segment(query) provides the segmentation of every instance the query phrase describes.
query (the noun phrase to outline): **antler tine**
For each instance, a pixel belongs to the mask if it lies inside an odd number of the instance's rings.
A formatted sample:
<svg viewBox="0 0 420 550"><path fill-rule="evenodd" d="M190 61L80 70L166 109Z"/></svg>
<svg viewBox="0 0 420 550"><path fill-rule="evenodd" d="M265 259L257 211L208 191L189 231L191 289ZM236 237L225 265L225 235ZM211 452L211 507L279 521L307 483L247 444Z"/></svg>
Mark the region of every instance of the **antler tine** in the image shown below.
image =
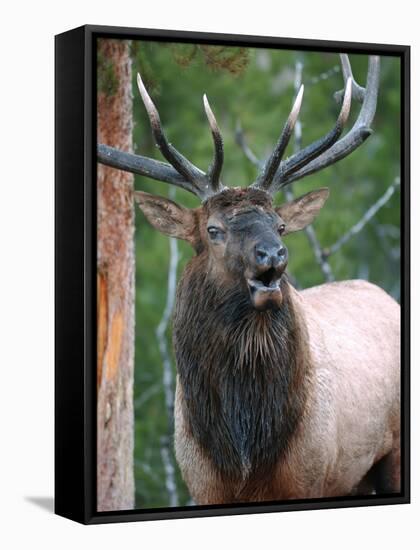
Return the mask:
<svg viewBox="0 0 420 550"><path fill-rule="evenodd" d="M337 141L328 149L308 163L298 169L290 170L291 166L295 165L298 153L286 161L284 165L280 167L275 180L275 191L297 180L301 179L335 163L350 154L366 140L372 132L370 126L373 120L376 110L380 70L380 58L377 56L369 56L369 62L366 87L364 91L364 96L362 106L357 119L353 126L347 134ZM343 75L345 79L347 75L343 66ZM352 96L355 89L352 84ZM347 88L349 80L347 77Z"/></svg>
<svg viewBox="0 0 420 550"><path fill-rule="evenodd" d="M213 191L217 192L221 189L220 176L224 159L224 154L223 139L215 117L209 104L206 94L204 94L203 97L204 108L211 129L214 146L214 157L212 163L209 168L207 174Z"/></svg>
<svg viewBox="0 0 420 550"><path fill-rule="evenodd" d="M304 86L302 85L299 90L291 111L274 150L265 165L263 170L251 187L262 189L267 191L269 190L288 144L295 125L298 118L303 98Z"/></svg>
<svg viewBox="0 0 420 550"><path fill-rule="evenodd" d="M272 188L269 191L274 194L279 188L285 185L283 182L287 177L299 170L326 151L337 141L342 133L349 116L352 96L352 80L349 76L347 80L342 106L335 125L331 131L323 137L301 150L283 163L275 177Z"/></svg>
<svg viewBox="0 0 420 550"><path fill-rule="evenodd" d="M207 195L206 191L207 183L205 174L195 166L172 146L168 141L162 127L159 114L144 85L139 72L137 78L138 88L149 118L153 135L157 146L169 163L187 180L194 186L194 193L201 198L206 198Z"/></svg>
<svg viewBox="0 0 420 550"><path fill-rule="evenodd" d="M340 54L340 59L341 63L344 82L346 84L349 78L351 78L352 84L352 97L361 103L363 102L365 95L365 89L356 82L353 75L351 66L349 58L347 54ZM339 102L342 98L344 94L345 90L340 90L334 94L334 98Z"/></svg>

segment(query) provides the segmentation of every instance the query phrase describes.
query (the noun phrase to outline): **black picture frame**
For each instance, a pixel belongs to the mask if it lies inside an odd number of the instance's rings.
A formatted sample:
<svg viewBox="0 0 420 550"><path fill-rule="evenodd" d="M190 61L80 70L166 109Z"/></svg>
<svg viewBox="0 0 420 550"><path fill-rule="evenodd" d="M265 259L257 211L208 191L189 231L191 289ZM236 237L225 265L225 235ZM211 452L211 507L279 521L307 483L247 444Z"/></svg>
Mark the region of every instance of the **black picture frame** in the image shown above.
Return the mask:
<svg viewBox="0 0 420 550"><path fill-rule="evenodd" d="M55 117L56 121L55 178L55 454L55 513L85 524L210 516L409 503L410 499L410 204L410 52L409 46L202 33L179 31L110 27L87 25L55 36ZM272 503L222 505L101 512L96 511L96 208L96 55L95 44L98 37L218 44L234 44L239 46L270 47L327 52L340 50L350 53L375 53L382 56L398 56L401 61L401 182L401 275L402 335L401 348L402 360L401 383L402 405L402 491L399 495L310 499Z"/></svg>

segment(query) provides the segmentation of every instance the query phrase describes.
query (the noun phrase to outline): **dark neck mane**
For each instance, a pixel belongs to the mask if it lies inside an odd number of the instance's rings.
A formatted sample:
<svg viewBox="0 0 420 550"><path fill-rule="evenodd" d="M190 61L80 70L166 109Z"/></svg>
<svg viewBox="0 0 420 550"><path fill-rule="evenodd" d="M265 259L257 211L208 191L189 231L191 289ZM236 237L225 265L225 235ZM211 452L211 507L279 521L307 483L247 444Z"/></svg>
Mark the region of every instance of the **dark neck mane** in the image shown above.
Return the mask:
<svg viewBox="0 0 420 550"><path fill-rule="evenodd" d="M178 370L184 397L183 414L192 435L223 477L242 480L255 476L264 476L270 472L287 449L305 407L308 372L301 347L302 341L299 326L289 293L289 285L285 279L283 283L284 303L279 311L258 312L252 308L246 289L236 288L223 289L209 281L203 269L193 260L193 265L188 266L179 285L174 321L174 344Z"/></svg>

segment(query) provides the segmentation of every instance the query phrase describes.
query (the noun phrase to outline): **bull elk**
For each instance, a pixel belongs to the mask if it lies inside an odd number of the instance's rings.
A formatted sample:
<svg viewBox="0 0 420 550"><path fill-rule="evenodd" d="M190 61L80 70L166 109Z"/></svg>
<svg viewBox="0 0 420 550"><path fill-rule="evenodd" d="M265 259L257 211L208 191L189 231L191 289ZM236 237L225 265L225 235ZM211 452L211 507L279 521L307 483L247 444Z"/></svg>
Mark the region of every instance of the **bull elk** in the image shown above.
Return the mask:
<svg viewBox="0 0 420 550"><path fill-rule="evenodd" d="M379 57L370 56L365 89L355 82L347 55L341 55L344 85L341 109L334 128L322 138L283 160L302 103L303 85L299 91L278 142L256 181L246 188L224 186L220 178L224 155L222 138L214 115L204 95L204 106L214 141L214 158L206 174L192 164L167 140L156 108L138 74L138 85L157 147L170 164L119 151L104 145L98 145L98 158L102 163L166 182L192 192L203 201L199 208L187 209L170 200L143 192L135 192L135 199L151 225L164 234L187 241L196 252L179 280L173 323L173 342L177 365L175 409L175 451L180 468L195 503L203 504L327 497L400 491L400 333L399 305L379 287L362 280L328 283L298 292L287 278L288 251L283 241L287 234L303 229L313 221L328 197L328 188L319 189L278 207L273 206L273 197L282 187L332 164L351 153L369 136L376 107L379 79ZM339 139L349 115L352 96L362 104L356 122L346 135Z"/></svg>

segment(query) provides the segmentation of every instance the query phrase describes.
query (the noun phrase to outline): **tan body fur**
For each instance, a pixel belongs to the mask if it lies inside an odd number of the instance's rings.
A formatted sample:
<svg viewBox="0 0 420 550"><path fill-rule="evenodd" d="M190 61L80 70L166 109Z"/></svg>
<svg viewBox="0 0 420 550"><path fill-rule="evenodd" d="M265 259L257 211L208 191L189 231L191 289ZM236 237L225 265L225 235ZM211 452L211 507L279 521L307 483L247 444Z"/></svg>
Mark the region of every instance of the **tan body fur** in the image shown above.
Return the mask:
<svg viewBox="0 0 420 550"><path fill-rule="evenodd" d="M373 465L385 457L387 482L390 491L399 491L400 381L400 306L382 290L365 281L350 281L323 285L299 292L291 290L293 305L303 327L302 337L307 339L308 367L312 373L305 413L285 455L279 461L270 479L257 480L257 488L252 491L252 500L274 500L340 496L361 492L370 492L372 486L367 476ZM229 484L220 478L213 466L189 433L184 421L182 407L183 391L178 379L176 394L175 415L175 445L177 459L192 496L197 504L213 504L239 501L247 483L252 484L252 480L246 480L241 484Z"/></svg>

